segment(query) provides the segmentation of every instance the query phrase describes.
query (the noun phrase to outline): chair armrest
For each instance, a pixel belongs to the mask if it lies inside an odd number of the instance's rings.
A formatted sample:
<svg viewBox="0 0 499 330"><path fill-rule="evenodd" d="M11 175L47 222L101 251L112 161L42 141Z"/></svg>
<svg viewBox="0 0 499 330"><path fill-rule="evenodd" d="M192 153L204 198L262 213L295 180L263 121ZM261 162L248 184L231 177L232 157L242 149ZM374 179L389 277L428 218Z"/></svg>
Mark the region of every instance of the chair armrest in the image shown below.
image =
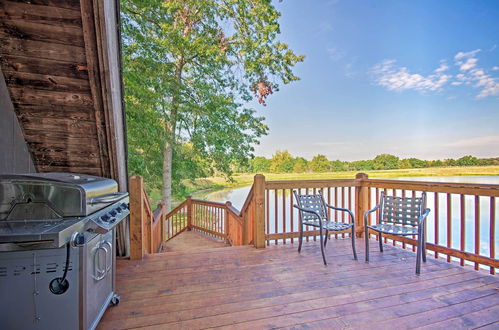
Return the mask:
<svg viewBox="0 0 499 330"><path fill-rule="evenodd" d="M419 223L420 225L423 224L431 210L428 208L426 208L423 213L423 215L422 213L419 219Z"/></svg>
<svg viewBox="0 0 499 330"><path fill-rule="evenodd" d="M336 210L346 212L350 215L352 222L353 225L355 225L355 220L354 215L350 209L338 207L332 206L328 204L326 204L327 207Z"/></svg>
<svg viewBox="0 0 499 330"><path fill-rule="evenodd" d="M364 226L367 226L368 224L368 216L369 214L374 212L380 208L380 204L377 205L372 209L366 211L364 215Z"/></svg>

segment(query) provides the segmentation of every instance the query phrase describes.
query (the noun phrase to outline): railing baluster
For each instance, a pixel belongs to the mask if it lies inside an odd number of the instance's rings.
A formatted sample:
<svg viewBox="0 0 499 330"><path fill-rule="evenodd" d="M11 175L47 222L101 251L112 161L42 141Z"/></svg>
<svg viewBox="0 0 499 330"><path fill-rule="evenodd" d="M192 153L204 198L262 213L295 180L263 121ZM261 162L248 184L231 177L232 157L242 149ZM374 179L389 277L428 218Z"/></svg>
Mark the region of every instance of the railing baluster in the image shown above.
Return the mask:
<svg viewBox="0 0 499 330"><path fill-rule="evenodd" d="M490 258L495 259L495 197L490 197L490 219L489 240L489 246L490 250L489 254ZM490 267L490 274L495 275L495 269L494 267Z"/></svg>
<svg viewBox="0 0 499 330"><path fill-rule="evenodd" d="M480 253L480 214L479 195L475 196L475 247L475 254L479 255ZM475 261L475 270L479 270L479 263Z"/></svg>
<svg viewBox="0 0 499 330"><path fill-rule="evenodd" d="M278 230L278 191L276 188L274 191L274 226L275 224L274 233L278 234L276 233L280 232ZM274 244L277 245L278 241L276 238Z"/></svg>
<svg viewBox="0 0 499 330"><path fill-rule="evenodd" d="M308 232L310 229L310 227L309 226L305 226L304 232L305 231L307 233L307 237L306 238L307 242L309 241ZM308 195L308 188L306 188L305 191L305 195Z"/></svg>
<svg viewBox="0 0 499 330"><path fill-rule="evenodd" d="M345 208L345 187L341 187L341 207L344 208ZM345 222L345 212L341 212L341 222ZM341 233L343 239L345 236L345 234L343 233Z"/></svg>
<svg viewBox="0 0 499 330"><path fill-rule="evenodd" d="M450 248L452 247L452 242L451 244L452 238L452 201L451 194L447 192L447 247ZM447 254L447 262L451 262L451 256Z"/></svg>
<svg viewBox="0 0 499 330"><path fill-rule="evenodd" d="M376 188L376 194L375 198L376 202L376 205L379 205L380 201L380 196L379 188ZM375 211L376 217L374 223L377 223L380 216L380 212L379 209ZM372 218L370 213L369 215L368 222L371 226L373 223ZM375 234L376 240L378 240L378 236L376 235Z"/></svg>
<svg viewBox="0 0 499 330"><path fill-rule="evenodd" d="M406 197L406 190L404 189L402 189L401 193L403 198ZM406 245L405 242L402 242L402 248L405 249L406 249ZM414 240L414 235L412 237Z"/></svg>
<svg viewBox="0 0 499 330"><path fill-rule="evenodd" d="M348 187L348 209L353 210L352 207L352 187ZM348 217L348 223L352 223L350 217ZM348 233L348 237L351 237L351 235L352 234ZM370 196L370 191L369 189L368 196Z"/></svg>
<svg viewBox="0 0 499 330"><path fill-rule="evenodd" d="M438 192L434 192L434 210L435 208L434 215L434 243L439 246L439 196ZM438 258L438 252L434 252L436 253L434 255L437 260Z"/></svg>
<svg viewBox="0 0 499 330"><path fill-rule="evenodd" d="M286 198L285 189L282 189L282 204L283 222L283 228L282 232L285 233L286 233L286 202L285 204ZM284 245L285 243L286 245L286 240L284 237L282 241Z"/></svg>
<svg viewBox="0 0 499 330"><path fill-rule="evenodd" d="M266 228L265 230L266 234L270 234L270 190L267 189L266 192L266 197L265 201L266 207ZM266 240L267 246L271 245L270 244L270 240Z"/></svg>
<svg viewBox="0 0 499 330"><path fill-rule="evenodd" d="M293 193L293 189L290 189L290 222L291 232L294 232L294 212L293 203L294 205L293 198L294 198ZM295 243L294 242L294 238L292 236L291 238L291 244Z"/></svg>
<svg viewBox="0 0 499 330"><path fill-rule="evenodd" d="M416 195L416 193L413 189L411 192L411 197L413 197L413 199ZM425 226L425 238L426 240L428 236L427 233L427 226ZM412 249L414 253L416 250L416 245L414 244L412 244ZM416 239L416 236L412 235L413 239ZM426 206L427 205L423 206L426 207Z"/></svg>
<svg viewBox="0 0 499 330"><path fill-rule="evenodd" d="M335 187L334 190L334 206L337 207L338 205L338 187ZM334 212L334 216L335 220L333 221L338 221L338 212L336 209ZM337 239L338 238L338 234L335 234L335 238Z"/></svg>
<svg viewBox="0 0 499 330"><path fill-rule="evenodd" d="M460 194L460 243L460 247L461 251L465 251L465 196L464 194ZM464 266L464 259L462 258L461 257L460 262L461 266Z"/></svg>

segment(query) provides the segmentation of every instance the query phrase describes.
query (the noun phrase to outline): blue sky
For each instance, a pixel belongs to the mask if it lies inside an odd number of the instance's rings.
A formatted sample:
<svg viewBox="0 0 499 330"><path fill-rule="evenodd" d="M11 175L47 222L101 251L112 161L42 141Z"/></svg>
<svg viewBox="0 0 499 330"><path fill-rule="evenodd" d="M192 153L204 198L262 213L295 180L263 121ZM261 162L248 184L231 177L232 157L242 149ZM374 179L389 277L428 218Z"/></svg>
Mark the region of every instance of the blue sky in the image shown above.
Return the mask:
<svg viewBox="0 0 499 330"><path fill-rule="evenodd" d="M269 98L266 107L254 105L260 115L265 116L271 131L256 148L256 155L269 157L277 150L287 150L294 155L310 159L319 152L331 159L351 160L370 159L381 153L392 153L402 158L413 157L425 159L457 158L469 154L481 157L499 157L499 1L422 1L286 0L274 3L281 12L281 39L297 52L306 56L305 61L297 65L296 71L301 80L286 86Z"/></svg>

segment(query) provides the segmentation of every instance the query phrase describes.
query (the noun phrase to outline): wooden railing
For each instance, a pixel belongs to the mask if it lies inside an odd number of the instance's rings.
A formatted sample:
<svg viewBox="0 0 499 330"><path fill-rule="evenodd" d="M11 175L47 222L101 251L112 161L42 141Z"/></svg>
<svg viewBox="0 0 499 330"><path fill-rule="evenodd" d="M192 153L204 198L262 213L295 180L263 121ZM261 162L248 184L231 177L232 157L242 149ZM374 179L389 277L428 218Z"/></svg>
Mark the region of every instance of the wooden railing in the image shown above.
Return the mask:
<svg viewBox="0 0 499 330"><path fill-rule="evenodd" d="M360 184L367 189L368 203L369 208L378 203L380 191L384 191L388 194L398 196L420 196L423 191L427 193L427 206L431 211L426 224L427 249L434 251L434 258L441 258L443 253L448 262L458 260L462 266L467 262L472 262L477 271L481 265L488 266L491 274L495 274L499 264L495 254L496 245L499 244L499 239L496 233L497 212L499 189L499 185L475 184L446 183L389 180L363 179ZM414 251L416 242L415 238L386 235L385 243L390 240L393 245L400 244L404 249L408 244ZM369 219L370 224L378 217L373 214Z"/></svg>
<svg viewBox="0 0 499 330"><path fill-rule="evenodd" d="M355 179L345 180L266 181L264 185L265 199L265 235L266 245L294 243L299 235L299 214L293 207L294 201L293 190L301 193L322 192L328 204L351 209L355 214L356 230L357 236L361 237L364 230L363 218L365 211L378 204L381 191L393 196L420 196L424 190L427 194L427 205L431 210L426 223L427 250L433 251L434 258L441 258L443 254L447 261L456 260L462 265L472 263L477 270L481 267L488 266L490 273L494 275L499 265L495 252L499 240L496 233L496 229L499 189L499 185L444 183L391 180L374 180L361 173ZM404 237L389 235L384 235L385 242L405 248L415 249L416 241L413 237ZM349 222L349 216L343 212L328 210L330 217L336 221ZM317 240L319 231L306 227L304 233L306 240ZM369 216L369 223L373 224L378 218L378 212ZM339 233L333 236L337 238L349 237L350 233Z"/></svg>
<svg viewBox="0 0 499 330"><path fill-rule="evenodd" d="M161 252L162 244L187 230L197 231L217 239L225 240L228 244L233 246L253 244L255 235L255 225L256 203L252 189L248 195L247 199L241 211L237 210L230 202L222 203L196 199L190 197L167 213L163 205L159 204L156 210L152 211L148 196L144 189L142 177L134 176L130 178L130 205L131 213L130 217L131 259L141 259L146 254ZM260 185L264 182L260 179Z"/></svg>
<svg viewBox="0 0 499 330"><path fill-rule="evenodd" d="M476 269L489 267L490 273L494 275L499 265L499 261L496 257L497 239L497 215L499 191L499 185L444 183L369 179L366 174L358 173L355 179L265 181L264 175L256 175L253 185L240 212L229 202L225 203L211 202L189 198L166 215L161 207L152 213L143 189L138 190L141 202L134 200L134 187L130 181L132 216L132 241L141 237L146 241L144 251L153 252L159 247L157 230L161 230L163 242L172 238L185 230L195 230L219 239L224 239L230 245L253 245L259 249L271 244L291 244L297 242L300 221L298 212L293 207L294 202L293 190L301 193L322 192L328 204L350 209L355 213L356 235L360 238L364 231L364 212L378 204L380 191L397 196L420 196L423 191L427 193L427 205L431 210L426 223L427 250L432 251L435 258L444 258L449 262L457 260L463 265L472 263ZM405 248L415 249L416 240L412 237L405 237L384 235L385 242ZM329 216L337 221L351 222L346 213L328 209ZM318 239L318 230L306 227L304 234L306 241ZM133 225L133 219L139 215L146 218L144 226ZM335 238L348 238L351 234L347 232L340 232L330 235ZM378 213L369 216L369 224L375 223ZM134 230L141 230L141 234L137 236ZM374 240L377 236L370 233Z"/></svg>
<svg viewBox="0 0 499 330"><path fill-rule="evenodd" d="M189 204L188 199L180 204L171 211L166 214L165 219L165 241L166 241L176 236L184 231L188 228L189 214Z"/></svg>
<svg viewBox="0 0 499 330"><path fill-rule="evenodd" d="M151 205L148 196L144 189L142 177L136 176L132 176L129 181L130 199L130 259L141 259L147 253L156 253L161 251L162 245L166 238L164 235L165 217L165 209L162 204L159 204L156 210L152 211Z"/></svg>

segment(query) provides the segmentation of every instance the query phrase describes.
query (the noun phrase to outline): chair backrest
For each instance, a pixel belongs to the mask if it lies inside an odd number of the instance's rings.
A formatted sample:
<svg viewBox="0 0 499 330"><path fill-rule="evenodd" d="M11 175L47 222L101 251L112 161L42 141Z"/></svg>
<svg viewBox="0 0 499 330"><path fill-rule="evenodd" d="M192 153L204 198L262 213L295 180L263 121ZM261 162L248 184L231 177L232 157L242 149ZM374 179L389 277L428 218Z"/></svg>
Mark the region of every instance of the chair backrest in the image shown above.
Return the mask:
<svg viewBox="0 0 499 330"><path fill-rule="evenodd" d="M296 202L299 207L310 209L316 211L320 215L323 220L328 218L324 199L322 193L320 192L317 194L302 194L304 195L298 194L294 189L293 191ZM304 212L300 210L300 214L302 221L318 220L316 215L308 212Z"/></svg>
<svg viewBox="0 0 499 330"><path fill-rule="evenodd" d="M424 191L421 197L401 197L387 196L381 191L381 210L379 213L379 219L380 223L389 223L403 225L417 225L420 217L423 212L425 205L426 195Z"/></svg>

